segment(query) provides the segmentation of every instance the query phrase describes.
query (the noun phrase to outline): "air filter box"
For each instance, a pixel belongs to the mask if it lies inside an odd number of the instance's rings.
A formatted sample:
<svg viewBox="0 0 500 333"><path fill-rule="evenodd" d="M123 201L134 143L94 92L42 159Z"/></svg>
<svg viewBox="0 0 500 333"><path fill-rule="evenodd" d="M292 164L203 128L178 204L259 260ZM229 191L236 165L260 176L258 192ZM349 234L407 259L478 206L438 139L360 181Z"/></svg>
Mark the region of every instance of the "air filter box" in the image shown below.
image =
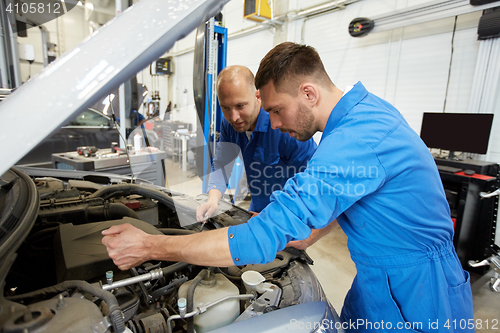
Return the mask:
<svg viewBox="0 0 500 333"><path fill-rule="evenodd" d="M150 234L163 234L154 227L148 223L128 217L122 219L103 222L92 223L81 225L65 224L60 226L54 239L54 243L57 279L58 283L67 280L90 280L104 275L107 270L116 270L116 267L109 257L106 249L101 241L103 237L101 232L115 225L119 225L124 223L128 223Z"/></svg>

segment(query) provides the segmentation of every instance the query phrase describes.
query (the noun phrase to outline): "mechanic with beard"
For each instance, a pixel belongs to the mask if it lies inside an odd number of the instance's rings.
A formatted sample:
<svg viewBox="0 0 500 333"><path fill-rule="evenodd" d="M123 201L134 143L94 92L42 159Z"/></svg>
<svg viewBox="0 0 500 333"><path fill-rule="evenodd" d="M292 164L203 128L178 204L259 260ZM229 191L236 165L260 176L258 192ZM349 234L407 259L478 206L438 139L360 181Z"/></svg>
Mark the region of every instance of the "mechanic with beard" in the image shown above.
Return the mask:
<svg viewBox="0 0 500 333"><path fill-rule="evenodd" d="M244 224L187 236L151 236L129 225L114 226L104 232L103 241L111 258L120 269L128 269L150 259L187 262L199 265L226 266L271 262L289 241L308 238L312 229L322 228L335 218L348 237L348 245L352 260L356 263L357 274L344 302L341 315L346 331L361 332L401 330L416 332L405 328L405 323L420 323L417 331L448 332L467 331L452 323L474 321L469 276L461 267L452 242L453 226L441 179L429 150L393 105L369 93L360 82L343 92L334 85L328 76L318 54L312 47L286 42L275 47L262 59L255 81L261 95L263 108L269 112L272 127L287 131L300 140L307 140L317 131L324 132L321 141L306 170L289 179L283 190L273 193L270 204L258 215ZM362 323L378 324L378 330Z"/></svg>
<svg viewBox="0 0 500 333"><path fill-rule="evenodd" d="M303 142L291 138L288 134L272 128L269 119L269 114L262 109L259 91L255 87L253 73L246 67L237 65L224 68L218 75L216 87L220 106L224 117L221 124L221 131L213 164L208 186L208 199L206 203L199 206L197 210L197 220L203 220L217 212L218 203L226 190L235 159L241 154L244 163L249 191L251 195L250 212L256 214L269 204L269 198L274 190L281 190L288 178L305 169L308 161L315 151L317 146L312 138Z"/></svg>

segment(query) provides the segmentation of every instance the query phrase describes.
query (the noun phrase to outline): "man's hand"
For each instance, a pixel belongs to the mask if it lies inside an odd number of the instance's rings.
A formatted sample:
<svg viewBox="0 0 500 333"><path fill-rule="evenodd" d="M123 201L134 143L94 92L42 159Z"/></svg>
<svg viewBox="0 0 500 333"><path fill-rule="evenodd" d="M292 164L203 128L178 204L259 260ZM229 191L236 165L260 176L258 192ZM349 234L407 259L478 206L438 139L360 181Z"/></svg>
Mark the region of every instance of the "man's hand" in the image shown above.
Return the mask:
<svg viewBox="0 0 500 333"><path fill-rule="evenodd" d="M208 201L207 202L202 204L197 208L196 213L196 217L198 222L200 222L204 221L210 217L217 211L218 207L218 202L214 202Z"/></svg>
<svg viewBox="0 0 500 333"><path fill-rule="evenodd" d="M149 256L151 252L148 244L152 243L148 241L152 235L150 235L141 230L136 228L129 224L111 226L109 229L102 231L102 235L106 236L102 239L102 243L105 245L109 255L115 264L121 270L125 270L136 266L152 258Z"/></svg>
<svg viewBox="0 0 500 333"><path fill-rule="evenodd" d="M229 248L227 228L223 228L189 235L179 236L153 235L148 234L128 224L112 226L112 227L106 230L102 231L103 236L102 243L105 245L110 257L120 270L126 270L149 260L174 261L179 261L197 265L223 267L233 266L234 265Z"/></svg>
<svg viewBox="0 0 500 333"><path fill-rule="evenodd" d="M329 233L330 231L339 227L337 220L333 220L329 225L322 229L312 229L311 234L307 239L295 241L291 241L285 246L288 247L293 247L300 250L304 250L315 243L316 242L321 238Z"/></svg>
<svg viewBox="0 0 500 333"><path fill-rule="evenodd" d="M208 195L208 199L206 203L201 204L197 209L196 214L197 221L200 222L204 221L210 217L217 211L219 202L222 197L222 193L219 191L215 189L209 191Z"/></svg>
<svg viewBox="0 0 500 333"><path fill-rule="evenodd" d="M258 212L250 211L248 212L251 214L251 218L255 217L260 214Z"/></svg>

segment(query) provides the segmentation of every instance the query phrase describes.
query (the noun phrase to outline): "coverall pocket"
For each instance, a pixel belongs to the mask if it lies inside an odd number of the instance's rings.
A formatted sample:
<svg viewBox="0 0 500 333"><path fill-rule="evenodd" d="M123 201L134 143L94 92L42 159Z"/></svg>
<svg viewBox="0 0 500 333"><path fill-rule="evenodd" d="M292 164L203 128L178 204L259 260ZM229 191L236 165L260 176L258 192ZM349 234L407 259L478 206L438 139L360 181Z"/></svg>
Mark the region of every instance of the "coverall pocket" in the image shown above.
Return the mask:
<svg viewBox="0 0 500 333"><path fill-rule="evenodd" d="M465 277L465 282L455 286L450 286L448 289L449 298L453 321L457 323L456 331L461 331L457 328L463 329L468 327L466 327L470 318L473 322L473 314L466 310L470 308L469 304L472 304L472 294L470 288L470 274L466 271L464 271ZM472 324L470 331L474 332L474 325ZM462 324L460 327L460 322ZM463 331L468 331L467 329Z"/></svg>
<svg viewBox="0 0 500 333"><path fill-rule="evenodd" d="M389 297L388 303L391 304L392 309L388 309L393 312L393 318L392 329L396 329L399 332L424 332L423 330L427 323L421 322L413 322L405 318L401 309L392 293L390 285L389 276L386 275L386 281L387 293L386 297Z"/></svg>
<svg viewBox="0 0 500 333"><path fill-rule="evenodd" d="M349 326L348 332L378 333L379 332L423 332L426 328L427 322L413 322L405 318L401 309L392 293L388 274L385 269L366 266L361 265L357 265L358 273L354 280L351 288L346 297L342 310L342 314L341 318L344 323L350 324L355 323L354 327Z"/></svg>

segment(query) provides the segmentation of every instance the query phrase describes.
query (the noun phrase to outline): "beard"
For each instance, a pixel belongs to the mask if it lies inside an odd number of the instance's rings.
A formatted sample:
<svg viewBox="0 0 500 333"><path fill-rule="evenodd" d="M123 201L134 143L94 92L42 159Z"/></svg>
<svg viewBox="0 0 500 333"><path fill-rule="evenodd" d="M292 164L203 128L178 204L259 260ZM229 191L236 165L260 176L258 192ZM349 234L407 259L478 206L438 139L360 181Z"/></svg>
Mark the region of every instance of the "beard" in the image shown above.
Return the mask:
<svg viewBox="0 0 500 333"><path fill-rule="evenodd" d="M295 126L293 126L297 129L291 132L294 132L294 136L297 140L302 141L306 141L310 139L315 133L314 126L313 127L314 121L314 117L311 110L301 103L299 103L298 108L297 116Z"/></svg>
<svg viewBox="0 0 500 333"><path fill-rule="evenodd" d="M251 107L252 112L248 112L244 114L246 115L241 116L239 120L240 124L236 124L232 121L228 120L228 121L235 131L242 133L249 131L254 128L257 122L260 112L260 105L256 104Z"/></svg>
<svg viewBox="0 0 500 333"><path fill-rule="evenodd" d="M240 133L241 133L245 132L249 130L250 126L247 122L242 122L244 123L239 125L241 126L237 126L235 123L231 122L230 123L234 130Z"/></svg>

